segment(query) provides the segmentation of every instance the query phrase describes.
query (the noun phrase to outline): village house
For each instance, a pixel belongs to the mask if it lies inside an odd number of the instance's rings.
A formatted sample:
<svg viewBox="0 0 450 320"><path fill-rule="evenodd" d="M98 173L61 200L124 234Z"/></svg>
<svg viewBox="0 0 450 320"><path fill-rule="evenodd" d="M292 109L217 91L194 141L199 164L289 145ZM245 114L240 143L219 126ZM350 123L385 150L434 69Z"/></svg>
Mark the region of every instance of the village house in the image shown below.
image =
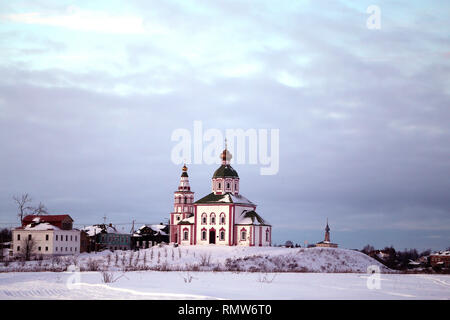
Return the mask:
<svg viewBox="0 0 450 320"><path fill-rule="evenodd" d="M168 225L160 224L154 225L144 225L134 232L132 236L132 248L137 249L145 249L160 243L169 243L169 234L168 236L169 229Z"/></svg>
<svg viewBox="0 0 450 320"><path fill-rule="evenodd" d="M131 250L131 234L123 233L119 231L111 224L98 224L83 228L83 231L87 233L87 234L91 240L90 251L99 251L107 249L112 251L117 250Z"/></svg>
<svg viewBox="0 0 450 320"><path fill-rule="evenodd" d="M85 252L90 253L93 248L93 246L91 244L91 240L89 236L86 231L82 230L80 232L80 253L84 253Z"/></svg>
<svg viewBox="0 0 450 320"><path fill-rule="evenodd" d="M439 267L450 268L450 251L439 251L441 252L432 253L429 258L430 259L430 263L432 267Z"/></svg>
<svg viewBox="0 0 450 320"><path fill-rule="evenodd" d="M28 258L40 255L63 255L78 254L80 251L80 231L73 228L73 219L68 215L44 215L40 216L32 215L28 215L22 221L22 226L12 230L13 252L13 256L22 256Z"/></svg>

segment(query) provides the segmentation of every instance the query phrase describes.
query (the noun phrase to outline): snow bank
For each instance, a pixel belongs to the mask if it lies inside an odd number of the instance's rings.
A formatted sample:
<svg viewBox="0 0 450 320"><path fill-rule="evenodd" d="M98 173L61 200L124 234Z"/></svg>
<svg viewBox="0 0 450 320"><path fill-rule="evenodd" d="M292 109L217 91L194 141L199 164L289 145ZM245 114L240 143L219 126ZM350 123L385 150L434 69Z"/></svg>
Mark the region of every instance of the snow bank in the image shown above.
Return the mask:
<svg viewBox="0 0 450 320"><path fill-rule="evenodd" d="M273 254L263 253L250 256L236 258L226 259L226 269L233 271L268 272L310 272L343 273L350 272L357 273L363 273L367 272L367 268L374 265L378 266L382 272L389 272L390 270L372 258L362 253L350 250L331 248L311 248L305 249L302 248L298 249L288 249L288 251L278 254Z"/></svg>
<svg viewBox="0 0 450 320"><path fill-rule="evenodd" d="M381 272L393 272L372 258L358 251L336 248L290 248L268 247L230 247L204 246L183 246L175 247L166 245L135 251L105 251L94 253L84 253L77 256L68 256L44 261L18 262L12 262L6 267L0 265L0 271L21 271L58 270L66 268L71 264L75 264L80 267L82 271L93 271L102 270L119 271L124 270L128 271L145 270L174 271L237 271L260 272L304 272L345 273L349 272L358 273L366 273L369 266L378 266Z"/></svg>

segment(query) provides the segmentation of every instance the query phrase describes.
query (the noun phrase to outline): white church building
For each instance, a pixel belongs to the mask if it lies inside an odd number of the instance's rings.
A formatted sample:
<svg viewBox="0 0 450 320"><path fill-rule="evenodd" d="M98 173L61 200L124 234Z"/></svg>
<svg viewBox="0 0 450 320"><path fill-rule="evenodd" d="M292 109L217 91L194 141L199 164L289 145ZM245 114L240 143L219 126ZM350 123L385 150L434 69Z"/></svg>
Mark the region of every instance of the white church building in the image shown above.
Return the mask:
<svg viewBox="0 0 450 320"><path fill-rule="evenodd" d="M222 164L214 173L212 180L212 192L204 197L194 202L194 192L190 190L189 179L186 165L183 166L178 190L174 192L174 209L170 216L170 242L182 245L222 245L231 246L235 245L248 246L270 246L272 226L255 211L257 205L240 194L238 173L230 166L231 154L226 148L221 154Z"/></svg>

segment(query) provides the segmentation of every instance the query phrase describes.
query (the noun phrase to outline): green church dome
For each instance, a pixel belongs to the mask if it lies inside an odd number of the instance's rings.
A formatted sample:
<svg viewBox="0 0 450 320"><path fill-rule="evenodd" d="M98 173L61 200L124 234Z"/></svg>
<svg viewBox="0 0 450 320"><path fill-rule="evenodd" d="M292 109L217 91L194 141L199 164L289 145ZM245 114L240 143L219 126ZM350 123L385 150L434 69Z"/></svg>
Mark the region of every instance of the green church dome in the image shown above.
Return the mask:
<svg viewBox="0 0 450 320"><path fill-rule="evenodd" d="M222 178L226 177L239 178L238 173L229 165L228 164L226 165L223 164L214 172L213 179L216 178Z"/></svg>

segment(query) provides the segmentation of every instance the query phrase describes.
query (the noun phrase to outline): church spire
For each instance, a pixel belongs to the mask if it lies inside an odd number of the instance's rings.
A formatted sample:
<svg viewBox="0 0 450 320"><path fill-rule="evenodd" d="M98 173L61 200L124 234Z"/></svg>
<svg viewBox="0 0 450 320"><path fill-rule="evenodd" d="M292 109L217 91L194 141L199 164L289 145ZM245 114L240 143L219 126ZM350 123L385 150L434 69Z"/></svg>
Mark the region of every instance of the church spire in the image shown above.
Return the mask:
<svg viewBox="0 0 450 320"><path fill-rule="evenodd" d="M325 230L325 237L324 241L326 242L330 242L330 229L328 223L328 219L327 217L327 222Z"/></svg>
<svg viewBox="0 0 450 320"><path fill-rule="evenodd" d="M184 162L184 166L182 168L182 175L180 176L188 177L187 171L188 169L185 163Z"/></svg>
<svg viewBox="0 0 450 320"><path fill-rule="evenodd" d="M178 191L190 191L190 189L189 180L187 172L188 169L185 163L184 166L182 168L182 172L180 181L178 189Z"/></svg>
<svg viewBox="0 0 450 320"><path fill-rule="evenodd" d="M184 163L178 188L174 193L174 208L170 215L170 226L169 230L170 238L170 242L177 242L179 238L180 234L177 228L178 223L191 216L194 214L194 193L195 192L191 191L188 174L188 169L185 163Z"/></svg>

